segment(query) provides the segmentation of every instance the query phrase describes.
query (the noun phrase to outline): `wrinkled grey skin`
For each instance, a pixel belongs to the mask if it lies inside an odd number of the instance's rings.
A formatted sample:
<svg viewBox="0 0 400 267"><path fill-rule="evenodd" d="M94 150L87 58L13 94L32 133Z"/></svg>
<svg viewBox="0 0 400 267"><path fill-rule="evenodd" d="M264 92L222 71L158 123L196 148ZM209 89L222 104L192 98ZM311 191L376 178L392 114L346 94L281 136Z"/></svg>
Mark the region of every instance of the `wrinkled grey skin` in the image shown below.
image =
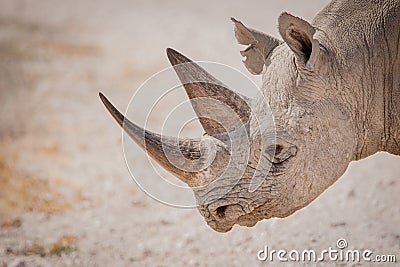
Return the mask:
<svg viewBox="0 0 400 267"><path fill-rule="evenodd" d="M273 217L285 217L306 206L343 175L351 161L361 159L382 150L400 156L400 1L379 0L350 1L344 0L332 2L316 16L312 24L286 13L279 17L279 30L284 42L248 28L233 18L238 42L249 46L241 54L246 57L244 63L251 73L263 75L262 92L268 100L275 120L277 141L276 147L260 147L261 139L268 135L268 131L260 133L253 117L242 119L250 125L250 157L243 176L229 192L221 197L221 188L228 186L230 177L219 177L229 157L226 144L205 122L201 122L207 134L203 139L211 139L217 146L217 157L210 167L196 173L181 173L173 170L159 159L160 155L146 147L149 154L178 177L193 187L200 211L209 225L215 230L221 232L229 231L234 224L253 226L256 222ZM248 186L252 176L261 174L265 175L264 181L255 192L249 192ZM186 61L174 52L169 51L170 60L174 65ZM265 107L262 102L253 101L251 108L261 115ZM106 99L102 97L107 107L121 125L124 118L115 113ZM258 164L261 158L265 158L273 166ZM187 146L183 151L195 151L194 146L186 142ZM144 143L148 145L147 136L141 136ZM202 108L194 106L198 116ZM199 188L214 180L213 185ZM244 111L243 105L232 105ZM190 98L191 89L189 85L186 89Z"/></svg>

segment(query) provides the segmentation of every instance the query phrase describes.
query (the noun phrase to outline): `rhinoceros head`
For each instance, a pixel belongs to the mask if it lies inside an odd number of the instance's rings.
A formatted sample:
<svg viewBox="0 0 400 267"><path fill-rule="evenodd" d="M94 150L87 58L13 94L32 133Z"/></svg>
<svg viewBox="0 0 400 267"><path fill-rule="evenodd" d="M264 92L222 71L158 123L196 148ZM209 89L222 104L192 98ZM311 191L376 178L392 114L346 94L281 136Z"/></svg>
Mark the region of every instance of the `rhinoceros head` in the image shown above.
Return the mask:
<svg viewBox="0 0 400 267"><path fill-rule="evenodd" d="M101 99L111 114L136 143L142 146L153 159L193 189L200 213L214 230L221 232L229 231L234 224L252 226L259 220L274 217L285 217L308 204L343 174L352 156L353 142L349 123L339 101L338 84L335 79L334 61L329 51L317 38L316 29L304 20L285 13L279 17L279 29L283 42L258 31L250 29L240 22L234 19L236 37L239 43L248 46L241 54L245 57L244 64L253 75L263 73L262 97L251 99L233 92L199 66L181 54L171 49L167 49L168 57L182 83L206 134L197 139L181 139L163 136L144 130L127 119L100 93ZM266 104L266 98L273 114L274 125L265 114ZM260 127L260 121L266 121L266 127ZM250 188L255 179L257 187Z"/></svg>

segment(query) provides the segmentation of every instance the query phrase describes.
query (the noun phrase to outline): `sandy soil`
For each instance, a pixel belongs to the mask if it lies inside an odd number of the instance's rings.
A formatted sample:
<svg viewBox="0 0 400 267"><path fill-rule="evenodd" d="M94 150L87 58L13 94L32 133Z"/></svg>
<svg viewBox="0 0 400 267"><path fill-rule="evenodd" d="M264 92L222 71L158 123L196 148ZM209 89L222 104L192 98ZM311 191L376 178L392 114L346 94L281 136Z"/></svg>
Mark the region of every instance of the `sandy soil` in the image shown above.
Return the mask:
<svg viewBox="0 0 400 267"><path fill-rule="evenodd" d="M328 1L259 1L249 4L230 1L158 1L56 1L43 1L1 0L0 6L0 266L254 266L267 264L258 262L256 253L266 245L275 249L314 249L319 251L335 246L337 238L346 238L350 248L369 249L378 254L395 254L400 258L400 213L399 158L383 153L352 164L344 176L308 207L288 218L263 221L251 228L235 226L231 232L224 234L217 233L207 226L196 210L174 208L158 203L147 196L134 184L125 165L121 142L121 131L111 119L98 99L97 92L102 90L119 107L124 110L130 98L140 84L157 71L168 66L164 48L174 47L195 59L221 62L247 73L242 65L229 17L234 16L255 27L277 36L277 16L285 10L310 20ZM131 166L140 170L146 158L143 152L137 148L137 156ZM146 176L147 170L142 168L141 173Z"/></svg>

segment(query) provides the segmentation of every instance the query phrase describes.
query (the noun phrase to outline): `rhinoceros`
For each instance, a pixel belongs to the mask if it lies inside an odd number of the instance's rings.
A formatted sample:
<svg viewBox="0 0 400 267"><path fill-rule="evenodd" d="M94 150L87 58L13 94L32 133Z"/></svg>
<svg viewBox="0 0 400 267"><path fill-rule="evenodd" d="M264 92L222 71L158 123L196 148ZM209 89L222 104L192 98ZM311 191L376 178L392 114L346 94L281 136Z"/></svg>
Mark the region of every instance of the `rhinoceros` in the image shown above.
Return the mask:
<svg viewBox="0 0 400 267"><path fill-rule="evenodd" d="M167 49L167 55L191 100L200 97L207 97L223 103L235 112L235 119L230 119L232 115L229 111L222 114L225 126L203 116L211 107L192 104L206 134L197 139L179 139L163 136L143 129L128 120L100 93L101 99L110 113L134 141L146 150L153 159L193 189L200 213L210 227L219 232L228 232L234 225L253 226L260 220L276 217L283 218L306 206L343 175L351 161L360 160L382 150L400 156L400 0L339 0L333 1L317 14L312 23L287 13L282 13L278 19L279 32L283 41L254 29L233 18L234 30L238 43L247 46L241 53L246 68L254 75L262 74L261 94L265 96L272 111L276 127L276 143L271 146L260 146L260 142L269 135L269 128L260 132L252 115L254 111L262 114L266 107L261 98L249 99L230 90L201 67L173 49ZM236 123L238 119L245 128L241 133L250 139L245 145L250 146L250 155L243 172L237 174L230 172L228 176L222 170L230 160L230 146L242 146L241 142L227 141L226 135L237 130ZM214 157L212 163L195 171L180 168L171 163L171 159L181 152L187 159L199 162L208 149L213 149ZM260 176L262 181L255 191L249 190L249 183L254 176ZM180 148L167 157L165 151L177 144ZM201 146L205 139L213 142L214 146ZM271 164L257 164L262 159ZM200 77L204 82L195 82Z"/></svg>

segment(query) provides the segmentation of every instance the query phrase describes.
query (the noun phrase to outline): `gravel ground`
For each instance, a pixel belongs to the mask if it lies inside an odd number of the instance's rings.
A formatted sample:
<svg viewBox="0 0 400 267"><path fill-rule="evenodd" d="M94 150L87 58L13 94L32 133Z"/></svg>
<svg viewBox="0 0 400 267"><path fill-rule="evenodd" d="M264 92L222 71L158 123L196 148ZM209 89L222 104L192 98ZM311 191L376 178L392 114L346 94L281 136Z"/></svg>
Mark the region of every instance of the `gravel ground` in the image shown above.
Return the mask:
<svg viewBox="0 0 400 267"><path fill-rule="evenodd" d="M358 162L352 163L344 176L310 205L286 219L273 219L260 222L252 228L235 226L231 232L222 235L209 228L195 209L181 209L169 207L151 199L135 185L125 165L121 142L121 131L106 112L97 95L98 91L103 92L123 111L136 89L153 74L168 66L164 48L173 47L194 59L221 62L247 73L242 65L229 17L233 16L256 28L277 36L277 18L283 10L310 20L328 1L254 1L250 3L231 1L90 1L86 0L58 1L44 1L0 0L0 253L0 266L250 266L279 264L257 261L257 252L266 245L271 249L314 249L318 251L334 247L338 238L345 238L352 249L370 249L376 254L394 254L400 257L400 213L399 158L385 153L380 153ZM142 166L147 159L141 149L136 149L131 167L139 171L142 176L151 173Z"/></svg>

